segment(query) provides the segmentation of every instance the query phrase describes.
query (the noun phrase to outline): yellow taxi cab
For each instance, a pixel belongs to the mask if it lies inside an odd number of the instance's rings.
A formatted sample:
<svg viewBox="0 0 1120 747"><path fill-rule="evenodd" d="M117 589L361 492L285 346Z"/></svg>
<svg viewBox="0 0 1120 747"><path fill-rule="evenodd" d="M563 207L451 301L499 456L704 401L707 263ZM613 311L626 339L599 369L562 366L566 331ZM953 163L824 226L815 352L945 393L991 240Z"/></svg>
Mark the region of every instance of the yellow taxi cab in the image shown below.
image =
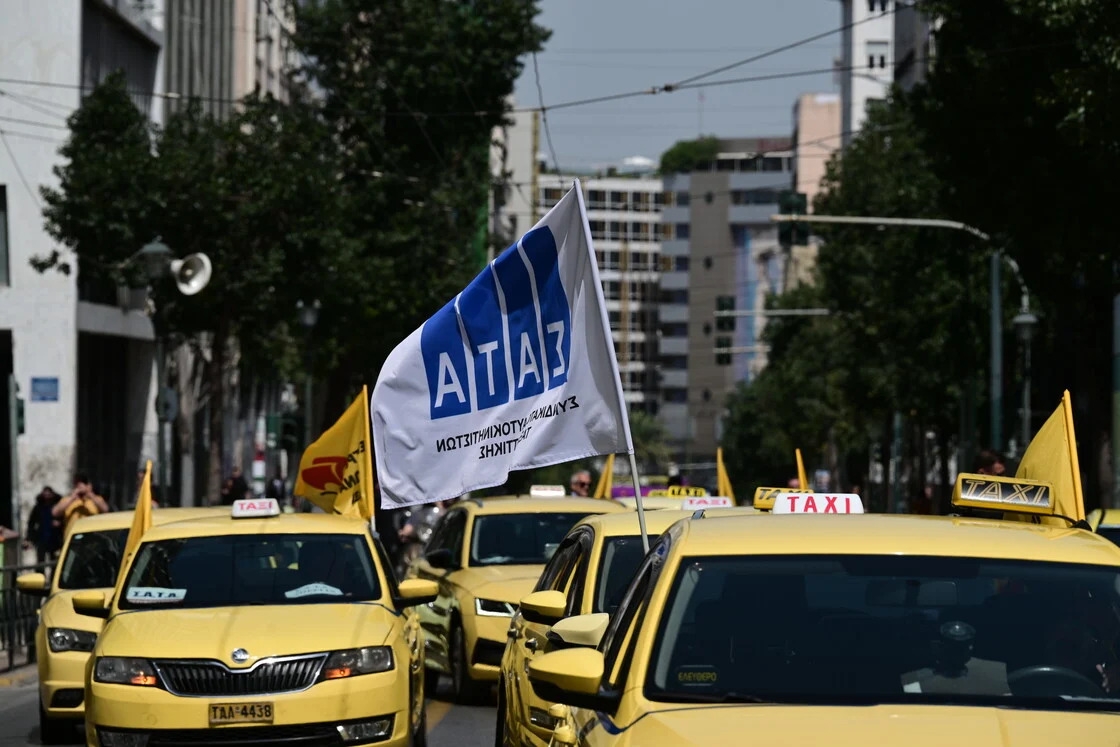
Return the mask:
<svg viewBox="0 0 1120 747"><path fill-rule="evenodd" d="M451 506L437 524L423 553L409 566L408 577L438 582L439 598L418 610L425 632L425 653L429 687L433 687L441 673L449 674L456 699L467 702L477 699L497 680L509 625L518 601L533 588L543 568L572 526L587 515L627 511L624 507L608 500L571 497L541 497L547 495L563 496L563 487L534 487L530 495L465 499Z"/></svg>
<svg viewBox="0 0 1120 747"><path fill-rule="evenodd" d="M1089 513L1086 519L1093 531L1105 537L1114 543L1120 545L1120 509L1095 509Z"/></svg>
<svg viewBox="0 0 1120 747"><path fill-rule="evenodd" d="M552 704L536 697L525 676L529 663L538 651L543 653L549 645L550 627L565 617L586 615L600 627L605 627L609 615L614 613L623 593L644 555L637 513L629 512L585 517L571 529L543 570L532 593L521 599L518 610L513 616L502 661L498 694L496 744L500 746L529 744L547 747L557 721L548 714ZM654 539L679 520L701 517L710 511L719 515L737 515L757 513L752 507L711 508L705 506L694 510L661 510L651 512L646 518L647 535Z"/></svg>
<svg viewBox="0 0 1120 747"><path fill-rule="evenodd" d="M723 508L735 506L734 500L727 496L712 496L704 487L684 486L671 486L664 489L654 489L642 498L643 508L647 510L698 510L702 508ZM637 505L637 499L631 496L611 499L634 511Z"/></svg>
<svg viewBox="0 0 1120 747"><path fill-rule="evenodd" d="M1115 745L1120 731L1120 689L1113 646L1120 632L1120 547L1079 528L996 519L862 514L859 496L785 492L777 494L772 516L765 520L708 513L704 519L677 522L651 546L601 637L585 615L557 623L588 631L583 640L533 658L527 676L539 697L558 703L551 714L561 722L552 735L556 744L603 745L691 744L830 745L906 744L910 747L968 745ZM1054 516L1054 495L1024 481L972 475L967 491L958 480L953 504Z"/></svg>
<svg viewBox="0 0 1120 747"><path fill-rule="evenodd" d="M87 660L103 624L102 620L78 615L70 602L77 591L95 589L109 593L115 584L133 515L132 511L119 511L79 518L69 526L50 581L43 573L23 574L16 579L17 590L28 595L46 597L40 608L35 641L38 673L40 741L45 744L63 743L69 740L84 715L84 676ZM152 512L153 525L216 514L228 515L228 509L202 508L162 508Z"/></svg>
<svg viewBox="0 0 1120 747"><path fill-rule="evenodd" d="M104 747L153 747L196 744L424 744L422 633L415 615L405 609L435 599L436 584L415 580L396 584L384 551L363 520L328 514L283 514L276 499L237 500L226 515L150 527L112 597L101 591L79 592L72 600L76 612L107 619L86 669L86 744Z"/></svg>

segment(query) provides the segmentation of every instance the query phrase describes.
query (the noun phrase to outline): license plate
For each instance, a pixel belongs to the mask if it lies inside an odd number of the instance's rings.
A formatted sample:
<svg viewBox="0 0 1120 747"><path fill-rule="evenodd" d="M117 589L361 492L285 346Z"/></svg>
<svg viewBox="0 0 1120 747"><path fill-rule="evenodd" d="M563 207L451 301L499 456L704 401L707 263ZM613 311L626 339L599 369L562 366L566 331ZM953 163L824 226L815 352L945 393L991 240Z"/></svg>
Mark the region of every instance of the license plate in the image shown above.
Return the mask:
<svg viewBox="0 0 1120 747"><path fill-rule="evenodd" d="M224 704L209 704L209 722L211 726L236 723L272 723L274 716L273 703L224 703Z"/></svg>

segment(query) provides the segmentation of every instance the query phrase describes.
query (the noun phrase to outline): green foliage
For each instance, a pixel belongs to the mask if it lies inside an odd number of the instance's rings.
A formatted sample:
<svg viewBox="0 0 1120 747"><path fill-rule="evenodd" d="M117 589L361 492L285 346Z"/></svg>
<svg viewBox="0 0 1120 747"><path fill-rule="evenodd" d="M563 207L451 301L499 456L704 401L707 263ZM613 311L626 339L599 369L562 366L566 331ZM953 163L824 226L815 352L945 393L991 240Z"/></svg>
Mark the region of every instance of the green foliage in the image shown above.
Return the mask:
<svg viewBox="0 0 1120 747"><path fill-rule="evenodd" d="M690 172L714 161L719 151L719 139L714 136L707 136L694 140L682 140L677 142L661 155L659 172L664 175Z"/></svg>
<svg viewBox="0 0 1120 747"><path fill-rule="evenodd" d="M642 410L630 410L629 417L631 435L637 460L641 469L654 475L667 468L670 459L670 451L668 445L668 434L662 422L653 416Z"/></svg>

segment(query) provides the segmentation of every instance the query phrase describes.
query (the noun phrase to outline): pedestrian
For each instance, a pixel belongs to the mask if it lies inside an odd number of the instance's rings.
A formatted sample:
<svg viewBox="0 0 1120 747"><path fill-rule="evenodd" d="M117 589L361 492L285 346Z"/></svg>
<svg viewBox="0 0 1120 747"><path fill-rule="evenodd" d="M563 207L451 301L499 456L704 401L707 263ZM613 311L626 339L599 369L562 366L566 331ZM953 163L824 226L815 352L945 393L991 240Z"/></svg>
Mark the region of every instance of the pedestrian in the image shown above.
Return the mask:
<svg viewBox="0 0 1120 747"><path fill-rule="evenodd" d="M232 469L229 481L229 490L228 495L223 495L223 504L230 505L237 500L242 500L248 497L249 490L249 486L242 474L240 466L236 466Z"/></svg>
<svg viewBox="0 0 1120 747"><path fill-rule="evenodd" d="M1003 456L999 452L989 449L985 449L978 454L976 461L975 473L996 476L1002 476L1005 471L1005 461Z"/></svg>
<svg viewBox="0 0 1120 747"><path fill-rule="evenodd" d="M35 547L38 564L55 560L55 556L61 547L62 535L62 521L53 515L53 509L63 498L49 486L44 486L37 496L28 520L27 532L24 544L25 548Z"/></svg>
<svg viewBox="0 0 1120 747"><path fill-rule="evenodd" d="M94 491L89 476L83 472L79 472L74 475L73 489L70 495L56 503L51 512L53 517L61 520L64 535L73 521L80 517L110 512L111 510L105 499Z"/></svg>
<svg viewBox="0 0 1120 747"><path fill-rule="evenodd" d="M576 497L588 497L591 485L591 476L589 471L585 470L574 472L570 480L571 496Z"/></svg>

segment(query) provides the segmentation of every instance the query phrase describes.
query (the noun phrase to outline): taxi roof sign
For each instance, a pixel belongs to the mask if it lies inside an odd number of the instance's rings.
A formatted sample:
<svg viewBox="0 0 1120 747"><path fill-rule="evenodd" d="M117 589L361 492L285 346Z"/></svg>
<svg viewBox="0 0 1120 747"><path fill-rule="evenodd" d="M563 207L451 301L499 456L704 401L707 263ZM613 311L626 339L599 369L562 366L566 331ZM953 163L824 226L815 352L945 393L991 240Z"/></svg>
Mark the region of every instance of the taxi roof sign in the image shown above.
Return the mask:
<svg viewBox="0 0 1120 747"><path fill-rule="evenodd" d="M952 499L954 506L1032 514L1054 515L1055 507L1053 486L1049 482L1019 478L1011 478L980 474L960 473L957 478Z"/></svg>
<svg viewBox="0 0 1120 747"><path fill-rule="evenodd" d="M865 513L860 495L849 493L823 493L782 491L776 494L772 510L773 514L861 514Z"/></svg>
<svg viewBox="0 0 1120 747"><path fill-rule="evenodd" d="M259 499L241 499L233 502L231 514L233 519L272 517L280 515L281 511L279 503L275 498L261 498Z"/></svg>
<svg viewBox="0 0 1120 747"><path fill-rule="evenodd" d="M533 485L530 489L530 497L536 497L557 498L566 496L567 492L562 485Z"/></svg>
<svg viewBox="0 0 1120 747"><path fill-rule="evenodd" d="M705 488L696 486L685 486L676 485L661 489L654 489L649 492L649 496L654 497L675 497L696 498L709 496L708 492Z"/></svg>
<svg viewBox="0 0 1120 747"><path fill-rule="evenodd" d="M724 508L733 507L734 503L729 497L723 496L698 496L685 498L682 502L682 510L694 510L714 508Z"/></svg>
<svg viewBox="0 0 1120 747"><path fill-rule="evenodd" d="M753 507L758 510L763 511L769 511L773 509L777 495L785 491L786 489L771 487L758 487L755 492L753 502Z"/></svg>

